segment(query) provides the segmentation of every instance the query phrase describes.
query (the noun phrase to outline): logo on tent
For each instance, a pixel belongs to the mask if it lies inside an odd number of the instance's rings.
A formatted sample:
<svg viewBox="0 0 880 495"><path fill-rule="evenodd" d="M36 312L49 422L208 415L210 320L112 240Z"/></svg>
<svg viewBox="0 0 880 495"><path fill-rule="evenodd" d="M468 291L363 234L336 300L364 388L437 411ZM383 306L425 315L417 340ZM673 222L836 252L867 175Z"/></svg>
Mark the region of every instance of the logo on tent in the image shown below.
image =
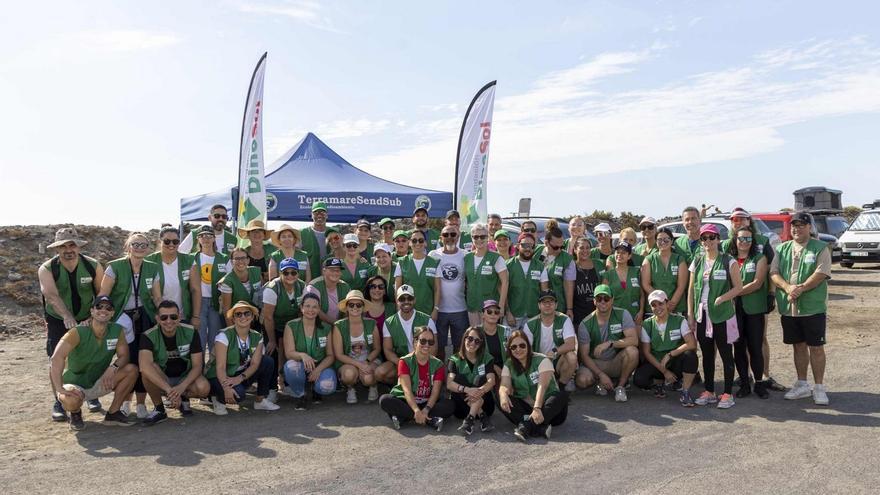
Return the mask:
<svg viewBox="0 0 880 495"><path fill-rule="evenodd" d="M414 208L424 208L430 212L431 206L431 200L428 196L424 195L419 195L416 199Z"/></svg>
<svg viewBox="0 0 880 495"><path fill-rule="evenodd" d="M267 213L273 211L277 208L278 204L278 200L276 196L272 193L267 191L266 194L266 209Z"/></svg>

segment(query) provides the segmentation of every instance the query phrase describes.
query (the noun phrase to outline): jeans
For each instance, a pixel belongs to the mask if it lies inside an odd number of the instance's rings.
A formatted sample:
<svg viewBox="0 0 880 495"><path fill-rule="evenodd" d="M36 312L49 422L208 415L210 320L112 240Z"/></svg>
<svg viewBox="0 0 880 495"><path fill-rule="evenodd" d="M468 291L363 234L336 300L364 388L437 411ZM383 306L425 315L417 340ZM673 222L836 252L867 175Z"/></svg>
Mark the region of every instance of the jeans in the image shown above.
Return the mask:
<svg viewBox="0 0 880 495"><path fill-rule="evenodd" d="M284 375L286 382L290 387L293 393L293 397L298 398L305 396L306 384L308 379L308 375L302 362L294 360L288 360L283 369ZM330 367L321 371L318 379L314 382L313 389L314 393L321 395L328 395L336 391L337 383L337 379L335 371Z"/></svg>
<svg viewBox="0 0 880 495"><path fill-rule="evenodd" d="M215 337L223 327L223 322L220 315L212 306L210 297L202 297L200 313L200 320L199 335L203 346L207 346L207 353L211 354L213 350L213 345Z"/></svg>
<svg viewBox="0 0 880 495"><path fill-rule="evenodd" d="M470 323L467 310L462 312L445 313L439 312L436 324L438 341L438 348L441 349L445 348L447 343L447 334L451 331L453 350L458 350L460 347L461 340Z"/></svg>
<svg viewBox="0 0 880 495"><path fill-rule="evenodd" d="M256 373L238 385L234 386L233 389L237 395L236 401L241 402L245 397L245 392L250 385L256 381L257 385L257 396L266 397L271 387L273 387L275 382L275 373L276 369L275 364L270 356L262 356ZM225 396L222 385L217 377L209 379L211 390L211 395L217 398L218 400L223 401Z"/></svg>

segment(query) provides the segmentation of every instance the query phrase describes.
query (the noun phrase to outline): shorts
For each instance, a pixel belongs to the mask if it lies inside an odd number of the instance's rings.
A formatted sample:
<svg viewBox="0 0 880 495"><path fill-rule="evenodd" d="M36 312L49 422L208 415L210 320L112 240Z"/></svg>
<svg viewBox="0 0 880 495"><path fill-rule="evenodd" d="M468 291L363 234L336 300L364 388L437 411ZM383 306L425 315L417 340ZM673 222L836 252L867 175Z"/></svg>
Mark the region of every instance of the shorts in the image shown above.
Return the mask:
<svg viewBox="0 0 880 495"><path fill-rule="evenodd" d="M623 360L625 355L623 352L619 352L611 359L605 360L593 358L593 361L600 370L600 371L613 378L619 378L622 373ZM581 368L589 370L585 365L581 365Z"/></svg>
<svg viewBox="0 0 880 495"><path fill-rule="evenodd" d="M786 344L794 344L805 343L809 346L823 346L826 342L826 327L827 317L826 313L814 314L816 315L794 317L781 315L781 323L783 331L783 342Z"/></svg>
<svg viewBox="0 0 880 495"><path fill-rule="evenodd" d="M70 391L78 390L84 394L84 400L87 401L93 400L109 394L113 392L113 388L105 389L101 380L99 379L91 388L87 389L75 384L63 384L63 389Z"/></svg>

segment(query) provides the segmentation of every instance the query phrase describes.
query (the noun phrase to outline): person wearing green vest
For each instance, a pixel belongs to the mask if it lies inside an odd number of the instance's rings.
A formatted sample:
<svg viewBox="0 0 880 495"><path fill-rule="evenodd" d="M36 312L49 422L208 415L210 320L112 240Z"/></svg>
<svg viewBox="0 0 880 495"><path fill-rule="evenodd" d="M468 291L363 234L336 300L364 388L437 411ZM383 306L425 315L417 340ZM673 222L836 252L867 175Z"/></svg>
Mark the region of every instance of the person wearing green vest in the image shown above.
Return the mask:
<svg viewBox="0 0 880 495"><path fill-rule="evenodd" d="M300 273L298 261L292 258L286 258L279 263L279 277L270 281L262 290L262 299L261 318L266 341L267 353L271 355L279 351L283 356L283 331L288 322L301 316L300 301L307 285L299 277ZM283 376L282 368L284 360L278 359L275 364L278 368L279 376ZM269 392L269 399L278 397L274 387ZM308 272L303 270L303 274Z"/></svg>
<svg viewBox="0 0 880 495"><path fill-rule="evenodd" d="M227 318L233 318L234 324L218 333L213 344L214 349L205 374L210 384L214 415L227 415L226 404L235 404L243 401L250 386L256 382L257 388L253 408L257 410L273 411L280 409L278 405L268 400L268 393L275 381L276 368L272 356L265 355L261 333L251 329L251 321L259 316L259 310L245 301L240 301L227 311Z"/></svg>
<svg viewBox="0 0 880 495"><path fill-rule="evenodd" d="M327 227L324 233L326 241L325 249L327 254L321 259L322 263L331 258L343 259L345 256L345 249L343 245L343 241L344 237L340 231L334 227Z"/></svg>
<svg viewBox="0 0 880 495"><path fill-rule="evenodd" d="M279 266L282 261L288 258L294 259L298 265L299 277L305 284L309 284L311 280L311 271L309 265L309 254L297 247L301 241L299 231L291 226L283 223L281 226L270 234L272 244L278 248L269 255L269 280L279 277Z"/></svg>
<svg viewBox="0 0 880 495"><path fill-rule="evenodd" d="M429 256L426 247L426 239L424 233L419 230L415 230L410 233L410 242L412 253L398 260L395 272L395 287L398 288L404 285L408 285L414 289L417 302L416 310L431 315L432 320L436 321L441 296L438 269L439 262L436 258Z"/></svg>
<svg viewBox="0 0 880 495"><path fill-rule="evenodd" d="M577 373L576 382L578 387L584 389L595 386L596 395L604 396L613 389L615 402L624 402L628 400L625 387L631 374L638 364L638 346L637 327L629 312L623 308L615 307L612 289L606 285L602 284L596 287L594 291L595 310L582 321L577 330L579 362L583 364ZM616 386L611 378L618 380Z"/></svg>
<svg viewBox="0 0 880 495"><path fill-rule="evenodd" d="M395 224L393 220L387 217L381 219L378 223L382 236L381 243L389 245L394 245L394 238Z"/></svg>
<svg viewBox="0 0 880 495"><path fill-rule="evenodd" d="M493 392L496 381L492 355L486 350L486 341L481 329L471 326L465 333L458 351L450 357L447 367L446 387L450 392L454 406L454 415L463 421L458 430L468 436L472 435L476 419L480 420L482 433L495 429L491 419L495 407Z"/></svg>
<svg viewBox="0 0 880 495"><path fill-rule="evenodd" d="M295 410L305 410L308 406L308 398L306 394L307 385L312 384L312 403L321 404L324 396L335 392L337 385L336 373L333 367L335 359L332 339L331 326L324 323L318 318L320 310L320 299L315 293L307 292L301 297L302 317L288 322L284 330L284 349L286 360L283 371L295 402Z"/></svg>
<svg viewBox="0 0 880 495"><path fill-rule="evenodd" d="M395 429L399 430L403 424L412 421L441 431L445 419L451 416L454 410L454 406L451 401L442 397L441 391L445 378L445 368L442 362L432 355L436 346L436 337L433 330L424 325L413 330L412 336L414 351L400 357L396 364L397 368L397 383L388 394L382 395L379 400L380 407L390 418Z"/></svg>
<svg viewBox="0 0 880 495"><path fill-rule="evenodd" d="M320 302L320 308L319 318L326 324L331 325L337 321L339 317L338 302L345 297L350 289L350 287L345 281L341 280L343 263L339 258L329 258L323 261L323 275L313 279L311 283L306 287L306 292L311 292L319 296Z"/></svg>
<svg viewBox="0 0 880 495"><path fill-rule="evenodd" d="M178 408L183 417L192 415L189 402L189 398L207 398L210 393L210 384L202 374L203 364L203 348L197 331L191 326L180 322L180 311L176 301L164 300L158 305L157 314L158 325L148 330L140 336L139 355L140 370L145 387L156 407L144 420L144 425L151 426L167 420L167 415L161 396L167 397L172 407Z"/></svg>
<svg viewBox="0 0 880 495"><path fill-rule="evenodd" d="M557 311L557 295L551 290L541 291L538 299L539 315L529 319L523 330L529 337L534 350L552 360L560 383L568 391L573 391L575 387L573 380L577 367L577 358L576 351L577 347L575 330L570 318L566 315Z"/></svg>
<svg viewBox="0 0 880 495"><path fill-rule="evenodd" d="M202 342L206 346L208 354L212 353L214 339L224 325L219 310L219 291L217 287L219 280L232 270L231 263L226 255L215 251L214 233L210 226L202 226L196 234L196 238L199 245L199 252L194 255L190 276L190 283L194 290L198 291L201 297L193 298L193 313L192 322L194 327L198 328Z"/></svg>
<svg viewBox="0 0 880 495"><path fill-rule="evenodd" d="M80 248L87 244L71 226L57 230L55 240L46 247L56 250L56 255L38 268L38 276L42 298L47 331L46 350L47 356L51 357L58 343L68 330L76 327L78 323L88 320L92 303L100 288L104 270L98 260L80 254ZM55 398L52 414L53 421L69 421L59 399ZM88 405L90 412L96 412L102 409L99 400L91 400Z"/></svg>
<svg viewBox="0 0 880 495"><path fill-rule="evenodd" d="M178 248L180 252L187 253L193 255L201 250L200 244L197 242L197 238L203 227L208 227L213 234L212 240L215 252L226 254L230 253L232 249L236 247L238 240L233 232L225 227L229 217L227 208L220 204L214 204L209 211L208 218L210 225L191 230L183 240Z"/></svg>
<svg viewBox="0 0 880 495"><path fill-rule="evenodd" d="M327 213L327 205L321 201L315 201L311 207L311 214L313 222L312 226L306 227L300 230L300 235L302 248L308 255L308 267L310 271L310 278L318 278L321 274L321 260L327 255L326 242L326 234L328 214Z"/></svg>
<svg viewBox="0 0 880 495"><path fill-rule="evenodd" d="M369 221L361 217L356 223L356 238L358 242L358 253L360 257L366 260L370 260L373 254L373 251L375 244L372 239L372 227Z"/></svg>
<svg viewBox="0 0 880 495"><path fill-rule="evenodd" d="M440 238L440 232L435 229L428 228L428 210L423 207L417 207L413 212L412 221L415 228L410 233L410 238L412 233L417 231L422 233L425 240L426 241L425 250L428 251L441 247Z"/></svg>
<svg viewBox="0 0 880 495"><path fill-rule="evenodd" d="M509 282L507 265L504 259L497 253L488 250L488 228L483 224L477 223L471 227L471 236L473 244L473 251L466 253L464 257L465 285L465 295L469 321L471 326L479 325L481 321L483 303L487 300L496 300L501 308L506 307Z"/></svg>
<svg viewBox="0 0 880 495"><path fill-rule="evenodd" d="M223 276L217 283L217 289L219 293L220 313L225 315L236 302L244 301L259 308L261 304L262 275L259 267L249 265L249 257L247 251L239 246L231 251L232 271ZM226 317L226 325L230 327L234 323L231 317ZM255 329L260 330L259 325L255 318L253 325Z"/></svg>
<svg viewBox="0 0 880 495"><path fill-rule="evenodd" d="M556 293L557 303L556 311L567 314L570 318L574 318L573 306L574 288L577 272L574 259L569 253L564 250L564 235L561 229L554 226L546 230L544 241L543 262L547 271L549 287Z"/></svg>
<svg viewBox="0 0 880 495"><path fill-rule="evenodd" d="M522 329L528 319L538 314L538 296L540 292L549 289L549 278L546 269L540 261L534 257L534 251L536 244L536 237L532 234L527 232L520 234L518 241L518 254L507 262L509 278L507 317L508 324L515 329Z"/></svg>
<svg viewBox="0 0 880 495"><path fill-rule="evenodd" d="M394 250L392 253L392 260L396 263L409 254L409 233L404 230L396 230L393 235L393 242Z"/></svg>
<svg viewBox="0 0 880 495"><path fill-rule="evenodd" d="M598 241L599 245L590 250L590 257L593 259L594 265L600 277L602 277L607 268L607 259L615 253L612 244L612 229L608 223L602 222L595 226L593 231Z"/></svg>
<svg viewBox="0 0 880 495"><path fill-rule="evenodd" d="M494 244L490 244L489 249L494 252L497 252L502 259L507 263L516 253L511 241L510 233L504 229L500 229L493 234L492 235L492 239Z"/></svg>
<svg viewBox="0 0 880 495"><path fill-rule="evenodd" d="M336 360L334 364L339 379L347 389L347 404L354 404L358 402L355 386L359 382L369 389L367 401L372 402L378 399L375 371L381 362L382 347L380 333L374 320L363 317L366 302L360 290L351 290L346 297L339 303L340 311L348 315L335 323L333 327L333 349Z"/></svg>
<svg viewBox="0 0 880 495"><path fill-rule="evenodd" d="M483 302L483 310L481 314L481 324L475 328L479 329L484 335L486 352L492 356L496 379L496 390L500 381L499 377L505 361L507 357L506 344L507 338L511 332L510 328L501 324L503 312L500 307L500 302L490 299Z"/></svg>
<svg viewBox="0 0 880 495"><path fill-rule="evenodd" d="M397 377L396 370L400 357L412 352L414 348L413 333L419 328L428 326L436 335L437 331L433 319L428 315L415 309L416 300L414 288L408 285L401 285L396 292L398 311L386 319L382 332L383 353L386 360L377 370L377 376L386 384L396 383ZM433 353L436 355L436 348Z"/></svg>
<svg viewBox="0 0 880 495"><path fill-rule="evenodd" d="M649 293L648 300L654 314L643 323L640 330L640 344L644 362L635 372L633 380L635 386L644 389L653 388L655 397L665 398L667 389L674 390L680 386L680 404L685 407L694 407L695 403L689 392L697 372L698 360L696 353L696 341L685 317L675 313L670 313L671 306L668 302L668 295L663 291L658 289Z"/></svg>
<svg viewBox="0 0 880 495"><path fill-rule="evenodd" d="M158 301L154 299L153 285L158 283L159 275L159 266L145 259L150 246L148 239L144 233L135 232L130 234L124 244L125 256L109 263L103 277L99 295L107 295L113 300L115 311L114 322L119 323L126 331L126 339L129 345L129 354L132 364L138 365L139 336L154 324L156 305ZM139 376L134 388L137 403L136 410L139 419L144 419L148 413L145 403L147 393ZM127 400L122 407L123 412L127 414L131 407Z"/></svg>
<svg viewBox="0 0 880 495"><path fill-rule="evenodd" d="M93 400L113 392L113 400L104 417L104 424L127 426L133 424L120 409L123 401L128 398L139 375L137 367L129 362L129 348L125 341L123 327L111 322L114 312L114 305L109 297L101 295L94 299L90 313L91 319L86 323L68 330L56 347L50 360L50 378L52 387L64 410L69 413L69 425L71 430L78 431L85 427L80 406L86 401Z"/></svg>
<svg viewBox="0 0 880 495"><path fill-rule="evenodd" d="M658 247L656 243L657 227L657 221L652 217L647 216L642 218L639 224L639 229L642 235L643 241L637 244L636 244L633 250L634 255L638 255L642 260L652 253L657 251Z"/></svg>
<svg viewBox="0 0 880 495"><path fill-rule="evenodd" d="M618 307L626 309L634 319L636 327L640 326L644 316L644 293L642 289L640 266L634 266L631 259L632 253L632 244L621 240L615 248L614 265L603 273L603 279L602 283L610 287L613 296Z"/></svg>
<svg viewBox="0 0 880 495"><path fill-rule="evenodd" d="M473 247L473 242L470 231L462 231L461 220L459 212L456 210L449 210L446 215L445 226L453 227L460 233L458 241L458 247L464 251L467 252L471 251Z"/></svg>
<svg viewBox="0 0 880 495"><path fill-rule="evenodd" d="M688 266L684 258L678 252L673 249L674 236L672 231L668 228L662 228L656 234L656 249L647 255L641 265L641 278L643 291L648 294L656 290L663 290L670 297L669 302L671 311L683 314L687 313L687 302L685 297L688 284Z"/></svg>
<svg viewBox="0 0 880 495"><path fill-rule="evenodd" d="M159 267L159 282L153 284L154 299L160 301L167 300L174 301L180 309L180 315L181 321L189 324L193 317L193 299L200 297L199 291L190 283L191 268L193 263L193 256L178 251L180 240L177 228L167 225L160 229L159 235L158 250L144 258L154 263Z"/></svg>
<svg viewBox="0 0 880 495"><path fill-rule="evenodd" d="M676 239L674 248L679 254L683 256L688 266L692 263L695 256L700 252L702 247L700 238L701 220L701 212L696 207L688 206L682 212L681 219L687 235L680 236Z"/></svg>
<svg viewBox="0 0 880 495"><path fill-rule="evenodd" d="M368 278L365 284L365 291L369 297L369 280L376 276L380 276L383 280L389 300L392 297L394 288L394 273L396 269L396 263L392 258L393 249L390 245L383 243L377 243L373 251L374 264L370 266L367 272Z"/></svg>
<svg viewBox="0 0 880 495"><path fill-rule="evenodd" d="M733 300L743 289L738 262L730 256L719 251L720 235L717 226L713 224L705 224L700 229L700 238L703 249L694 259L689 268L690 274L688 296L688 328L696 328L697 338L702 355L703 375L705 390L694 402L701 406L717 403L717 407L723 409L731 408L735 403L732 393L734 374L733 342L739 337ZM718 398L714 392L715 385L714 381L716 348L721 357L724 379L724 393Z"/></svg>
<svg viewBox="0 0 880 495"><path fill-rule="evenodd" d="M256 219L252 219L245 226L238 229L238 237L243 239L247 247L244 248L248 258L247 266L259 268L263 284L270 279L269 269L270 256L276 249L274 245L268 239L274 231L268 229L263 221Z"/></svg>
<svg viewBox="0 0 880 495"><path fill-rule="evenodd" d="M567 419L568 407L568 394L557 385L552 361L541 354L533 352L527 334L521 330L515 330L506 341L508 357L502 370L499 392L499 406L502 412L515 427L513 434L521 441L526 443L530 437L543 436L549 440L552 427L560 425Z"/></svg>
<svg viewBox="0 0 880 495"><path fill-rule="evenodd" d="M627 243L631 247L630 266L640 267L644 259L644 257L636 253L635 249L637 246L637 236L635 230L629 227L627 227L620 230L618 245L621 243ZM606 266L607 270L611 270L617 267L617 263L616 256L611 255L606 261Z"/></svg>
<svg viewBox="0 0 880 495"><path fill-rule="evenodd" d="M343 239L343 244L345 251L345 256L341 259L342 265L341 279L349 285L350 289L364 291L365 282L369 275L369 270L371 266L367 259L361 256L358 236L355 234L346 234ZM372 257L372 253L368 256Z"/></svg>
<svg viewBox="0 0 880 495"><path fill-rule="evenodd" d="M827 389L824 384L826 329L827 319L828 279L831 273L831 257L826 244L811 237L811 216L804 212L797 212L792 215L790 230L793 239L777 246L777 256L773 259L770 269L771 278L775 286L776 305L781 316L784 344L792 345L797 379L793 386L785 395L786 399L793 400L812 396L816 405L828 405ZM812 389L807 381L807 367L812 369L815 385Z"/></svg>

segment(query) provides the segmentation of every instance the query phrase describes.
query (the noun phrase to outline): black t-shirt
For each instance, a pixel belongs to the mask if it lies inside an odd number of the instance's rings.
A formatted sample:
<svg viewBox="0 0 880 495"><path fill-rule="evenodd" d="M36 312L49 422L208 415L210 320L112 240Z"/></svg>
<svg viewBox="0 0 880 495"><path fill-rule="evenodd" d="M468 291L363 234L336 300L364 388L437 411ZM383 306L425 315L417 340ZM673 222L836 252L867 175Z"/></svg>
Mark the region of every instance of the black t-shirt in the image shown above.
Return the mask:
<svg viewBox="0 0 880 495"><path fill-rule="evenodd" d="M262 275L268 273L268 265L266 257L260 258L259 259L253 258L249 255L248 256L249 262L249 266L255 267L259 267Z"/></svg>
<svg viewBox="0 0 880 495"><path fill-rule="evenodd" d="M175 336L169 337L162 333L167 355L166 367L164 371L166 376L171 377L181 377L186 371L186 361L180 358ZM201 352L201 340L198 332L194 332L190 345L190 353ZM140 337L140 350L148 350L152 352L154 350L152 342L144 333Z"/></svg>
<svg viewBox="0 0 880 495"><path fill-rule="evenodd" d="M501 349L504 344L501 340L501 337L496 328L496 335L490 335L484 334L486 339L486 348L493 358L493 364L502 368L504 364L502 357Z"/></svg>
<svg viewBox="0 0 880 495"><path fill-rule="evenodd" d="M595 305L593 299L593 292L599 283L598 273L597 275L595 268L585 269L576 266L576 276L573 303L573 310L576 321L572 322L576 327L584 317L595 310Z"/></svg>

